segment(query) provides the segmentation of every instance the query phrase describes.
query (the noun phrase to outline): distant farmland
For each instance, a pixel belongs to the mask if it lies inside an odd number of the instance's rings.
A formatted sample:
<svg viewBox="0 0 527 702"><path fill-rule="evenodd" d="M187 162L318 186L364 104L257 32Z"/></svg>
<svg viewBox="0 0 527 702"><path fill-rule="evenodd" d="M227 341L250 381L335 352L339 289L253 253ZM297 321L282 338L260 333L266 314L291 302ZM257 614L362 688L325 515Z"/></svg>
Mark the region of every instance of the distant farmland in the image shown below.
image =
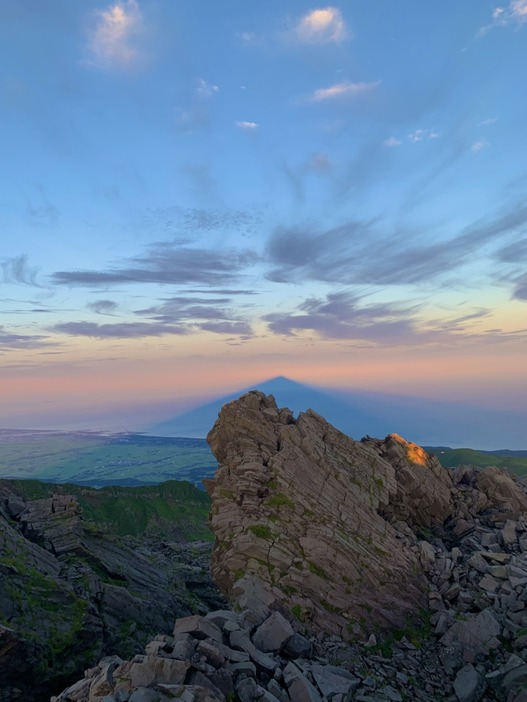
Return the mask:
<svg viewBox="0 0 527 702"><path fill-rule="evenodd" d="M204 439L174 438L144 436L140 434L110 434L87 432L25 431L0 429L0 478L21 479L33 479L59 483L72 482L83 485L98 487L109 485L133 486L155 484L169 480L187 480L200 487L202 477L214 475L217 465L216 461Z"/></svg>

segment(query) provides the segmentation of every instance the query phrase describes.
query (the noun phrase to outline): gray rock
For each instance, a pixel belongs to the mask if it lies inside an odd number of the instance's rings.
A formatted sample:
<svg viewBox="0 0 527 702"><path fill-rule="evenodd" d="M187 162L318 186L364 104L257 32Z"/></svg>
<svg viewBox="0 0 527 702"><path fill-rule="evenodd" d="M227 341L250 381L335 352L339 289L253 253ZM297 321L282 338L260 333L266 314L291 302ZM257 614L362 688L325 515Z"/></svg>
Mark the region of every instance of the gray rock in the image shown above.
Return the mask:
<svg viewBox="0 0 527 702"><path fill-rule="evenodd" d="M270 656L257 649L246 634L241 631L234 631L230 633L230 643L232 647L246 652L257 666L273 674L279 664Z"/></svg>
<svg viewBox="0 0 527 702"><path fill-rule="evenodd" d="M294 631L290 623L278 612L273 612L257 629L252 637L252 641L259 650L265 652L274 652L280 650L285 643L293 636Z"/></svg>
<svg viewBox="0 0 527 702"><path fill-rule="evenodd" d="M195 638L200 639L211 638L221 643L223 639L221 629L210 620L198 615L193 615L188 617L177 619L174 628L174 635L187 633Z"/></svg>
<svg viewBox="0 0 527 702"><path fill-rule="evenodd" d="M483 697L486 686L484 679L476 670L473 665L467 663L458 673L454 682L454 690L459 702L479 702Z"/></svg>

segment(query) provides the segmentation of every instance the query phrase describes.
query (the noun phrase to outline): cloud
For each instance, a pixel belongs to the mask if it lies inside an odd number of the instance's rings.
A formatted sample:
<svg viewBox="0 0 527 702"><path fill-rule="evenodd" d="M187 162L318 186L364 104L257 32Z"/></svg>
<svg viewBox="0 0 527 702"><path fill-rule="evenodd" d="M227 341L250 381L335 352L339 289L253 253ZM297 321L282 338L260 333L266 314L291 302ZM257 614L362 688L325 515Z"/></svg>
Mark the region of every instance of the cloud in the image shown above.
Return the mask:
<svg viewBox="0 0 527 702"><path fill-rule="evenodd" d="M292 337L309 331L324 339L347 341L360 345L414 347L446 345L462 342L466 343L486 341L499 342L507 338L525 337L527 329L508 333L498 330L479 332L473 323L489 315L489 310L481 309L453 319L425 320L420 316L421 306L407 303L367 303L363 297L346 290L331 293L324 297L307 299L291 312L272 313L265 316L270 332Z"/></svg>
<svg viewBox="0 0 527 702"><path fill-rule="evenodd" d="M249 133L253 133L259 128L259 124L255 122L251 121L236 121L236 126L243 131Z"/></svg>
<svg viewBox="0 0 527 702"><path fill-rule="evenodd" d="M189 331L201 330L221 334L238 334L246 338L252 335L252 330L250 326L239 314L235 314L229 305L231 301L229 297L205 298L190 296L175 296L164 300L158 305L136 311L135 314L143 316L164 324L171 324L186 325Z"/></svg>
<svg viewBox="0 0 527 702"><path fill-rule="evenodd" d="M345 81L325 88L316 89L310 96L304 99L308 102L322 102L329 100L352 98L371 92L377 88L381 81L369 82L358 82L354 83Z"/></svg>
<svg viewBox="0 0 527 702"><path fill-rule="evenodd" d="M397 230L391 233L384 232L376 221L350 221L337 227L326 229L291 227L278 227L270 234L266 249L267 260L271 267L267 274L268 279L275 282L300 284L310 280L341 285L364 285L368 286L411 285L440 281L458 268L473 260L475 250L479 255L499 260L499 249L493 251L492 247L503 246L503 241L521 237L527 222L527 207L522 200L495 216L480 220L465 228L455 236L429 243L413 233Z"/></svg>
<svg viewBox="0 0 527 702"><path fill-rule="evenodd" d="M38 267L30 267L28 263L28 256L25 254L8 259L4 259L0 265L0 269L2 272L2 278L0 282L12 284L20 284L40 287L37 281Z"/></svg>
<svg viewBox="0 0 527 702"><path fill-rule="evenodd" d="M399 146L402 144L402 141L392 136L383 141L383 145L391 148Z"/></svg>
<svg viewBox="0 0 527 702"><path fill-rule="evenodd" d="M527 22L527 0L512 0L507 7L496 7L492 12L490 24L480 27L476 34L476 38L481 38L487 35L493 29L497 27L520 26Z"/></svg>
<svg viewBox="0 0 527 702"><path fill-rule="evenodd" d="M348 38L348 32L341 12L338 8L329 6L325 8L313 9L301 18L297 23L294 29L294 33L297 41L301 43L310 44L339 43Z"/></svg>
<svg viewBox="0 0 527 702"><path fill-rule="evenodd" d="M111 314L116 311L118 307L117 303L113 301L105 299L101 299L88 304L87 307L91 310L99 314Z"/></svg>
<svg viewBox="0 0 527 702"><path fill-rule="evenodd" d="M433 129L425 128L427 129L420 128L409 134L408 133L408 138L411 142L415 143L420 142L426 140L435 139L439 138L439 134Z"/></svg>
<svg viewBox="0 0 527 702"><path fill-rule="evenodd" d="M100 10L95 13L96 18L95 25L89 35L88 47L91 55L91 63L100 68L113 67L126 67L137 61L140 56L140 50L133 44L142 31L142 16L138 0L119 0L114 4L109 6L104 10Z"/></svg>
<svg viewBox="0 0 527 702"><path fill-rule="evenodd" d="M516 281L516 285L513 294L513 298L519 300L523 301L527 301L527 274L520 276Z"/></svg>
<svg viewBox="0 0 527 702"><path fill-rule="evenodd" d="M481 139L481 140L474 142L471 147L471 151L474 153L478 153L479 151L483 150L489 146L489 142L485 139Z"/></svg>
<svg viewBox="0 0 527 702"><path fill-rule="evenodd" d="M126 322L111 324L99 324L80 321L82 322L70 322L54 325L49 331L75 336L82 336L102 339L115 338L140 338L153 336L157 337L167 335L184 335L189 332L188 328L184 326L180 327L174 325L170 325L150 323L133 323Z"/></svg>
<svg viewBox="0 0 527 702"><path fill-rule="evenodd" d="M53 282L60 285L88 287L97 286L111 286L129 283L169 285L190 285L219 286L233 284L239 280L243 270L252 265L259 259L252 250L230 250L221 252L208 249L183 246L176 242L157 242L149 247L144 255L130 259L127 264L101 271L80 270L68 271L58 271L52 275Z"/></svg>
<svg viewBox="0 0 527 702"><path fill-rule="evenodd" d="M25 350L38 348L42 346L53 345L53 343L48 341L48 337L41 335L24 335L11 332L5 329L5 327L0 325L0 350L19 349Z"/></svg>
<svg viewBox="0 0 527 702"><path fill-rule="evenodd" d="M317 173L326 173L331 170L333 165L330 159L327 154L323 153L317 153L308 159L305 165L305 170Z"/></svg>
<svg viewBox="0 0 527 702"><path fill-rule="evenodd" d="M219 88L217 85L209 83L203 79L199 79L197 88L196 89L196 94L199 98L203 99L207 99L213 96L219 92Z"/></svg>

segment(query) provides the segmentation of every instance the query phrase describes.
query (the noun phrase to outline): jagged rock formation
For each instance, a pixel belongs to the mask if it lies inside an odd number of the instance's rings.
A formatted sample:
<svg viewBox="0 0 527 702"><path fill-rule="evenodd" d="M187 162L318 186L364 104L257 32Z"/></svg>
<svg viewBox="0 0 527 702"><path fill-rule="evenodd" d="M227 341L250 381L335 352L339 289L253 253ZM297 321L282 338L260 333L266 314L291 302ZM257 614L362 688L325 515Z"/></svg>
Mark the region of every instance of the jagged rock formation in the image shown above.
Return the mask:
<svg viewBox="0 0 527 702"><path fill-rule="evenodd" d="M0 481L0 700L43 700L46 691L68 680L91 661L110 651L126 655L141 650L146 640L157 631L166 631L174 617L197 611L204 612L219 605L224 600L211 582L208 569L210 545L206 543L181 544L167 537L118 538L83 520L82 512L75 497L62 495L40 500L26 500L14 493L10 482Z"/></svg>
<svg viewBox="0 0 527 702"><path fill-rule="evenodd" d="M220 465L214 479L205 482L212 499L211 526L217 537L212 559L212 575L234 605L249 610L257 623L274 608L289 613L313 630L351 638L379 629L405 625L408 618L427 605L429 583L423 561L432 557L433 547L417 544L432 528L440 531L447 525L455 539L472 528L477 515L487 508L514 513L527 507L525 491L503 471L454 475L419 447L394 434L383 440L366 438L359 443L340 433L311 409L294 419L289 409L278 409L273 397L254 391L224 406L207 439ZM447 596L455 599L458 588L448 576L440 586L453 585Z"/></svg>

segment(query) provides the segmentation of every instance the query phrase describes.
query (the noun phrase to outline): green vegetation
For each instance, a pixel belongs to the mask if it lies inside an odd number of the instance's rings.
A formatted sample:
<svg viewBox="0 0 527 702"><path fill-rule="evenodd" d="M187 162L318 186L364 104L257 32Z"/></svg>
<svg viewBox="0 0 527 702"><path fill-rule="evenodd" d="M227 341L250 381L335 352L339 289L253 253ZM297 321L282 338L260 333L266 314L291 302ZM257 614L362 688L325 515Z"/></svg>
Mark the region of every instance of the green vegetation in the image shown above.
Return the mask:
<svg viewBox="0 0 527 702"><path fill-rule="evenodd" d="M287 506L293 509L294 505L292 500L286 495L282 493L277 493L268 498L267 504L272 507L276 507Z"/></svg>
<svg viewBox="0 0 527 702"><path fill-rule="evenodd" d="M159 483L171 479L188 480L199 486L203 477L211 476L215 471L217 464L205 440L167 437L150 437L137 434L121 434L109 435L90 432L13 431L0 429L0 477L6 478L37 479L61 483L70 481L96 487L119 484L129 486Z"/></svg>
<svg viewBox="0 0 527 702"><path fill-rule="evenodd" d="M326 580L329 580L329 577L322 567L308 560L307 563L309 571L317 576Z"/></svg>
<svg viewBox="0 0 527 702"><path fill-rule="evenodd" d="M428 452L436 456L440 462L445 467L455 467L461 464L470 464L482 468L493 466L506 469L518 476L522 476L527 474L527 456L524 451L498 453L474 450L469 448L429 447L423 447Z"/></svg>
<svg viewBox="0 0 527 702"><path fill-rule="evenodd" d="M99 489L70 484L53 484L30 480L15 480L11 481L15 491L30 499L40 499L50 497L54 494L75 495L83 511L83 516L88 531L106 530L119 536L130 535L139 535L149 531L161 530L168 522L172 531L176 531L181 538L188 541L199 540L212 540L213 536L207 526L207 518L211 500L206 493L186 481L169 481L157 485L138 487L107 487Z"/></svg>
<svg viewBox="0 0 527 702"><path fill-rule="evenodd" d="M249 531L259 538L270 540L274 537L270 529L267 525L259 524L249 525Z"/></svg>

